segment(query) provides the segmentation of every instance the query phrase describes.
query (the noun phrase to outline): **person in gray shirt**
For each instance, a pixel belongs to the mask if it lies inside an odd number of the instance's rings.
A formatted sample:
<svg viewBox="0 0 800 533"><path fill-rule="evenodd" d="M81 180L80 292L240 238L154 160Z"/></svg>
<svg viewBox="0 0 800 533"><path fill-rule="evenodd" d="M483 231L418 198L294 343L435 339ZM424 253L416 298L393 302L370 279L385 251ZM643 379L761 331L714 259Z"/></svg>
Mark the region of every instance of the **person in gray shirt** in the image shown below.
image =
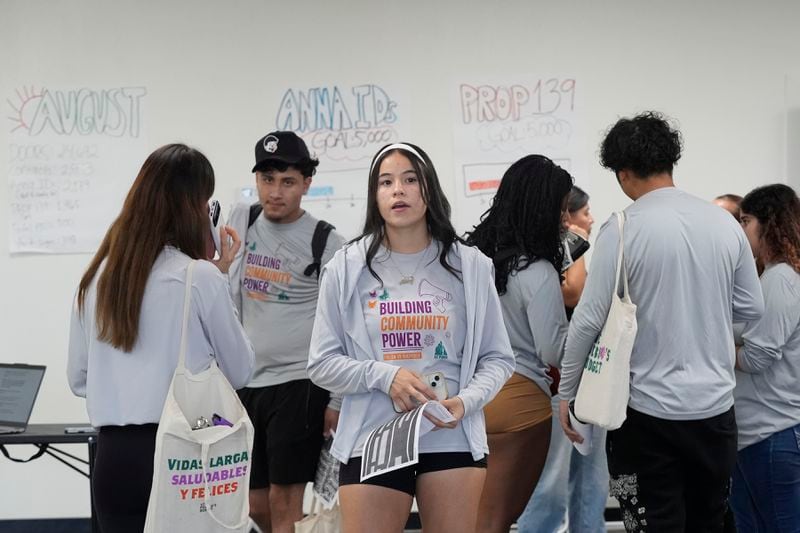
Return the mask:
<svg viewBox="0 0 800 533"><path fill-rule="evenodd" d="M635 202L625 210L624 243L620 242L615 216L605 223L598 234L592 265L583 294L571 322L562 365L560 419L565 432L572 442L582 440L569 423L569 402L574 399L586 359L606 320L614 288L618 246L623 246L631 298L637 306L638 331L630 359L630 396L626 420L619 429L608 432L606 446L612 493L619 501L627 531L722 531L730 478L736 458L736 424L733 410L734 356L732 321L755 320L763 313L763 300L754 261L744 233L728 213L675 187L672 172L681 152L681 135L658 113L648 112L632 118L622 118L609 130L601 146L601 164L613 171L624 193Z"/></svg>
<svg viewBox="0 0 800 533"><path fill-rule="evenodd" d="M516 360L516 370L497 395L484 409L489 447L492 454L480 503L478 529L484 533L507 532L523 511L538 482L548 453L552 413L548 366L559 366L567 330L567 321L561 289L560 273L566 251L563 245L563 219L573 179L569 173L544 155L528 155L511 165L503 176L490 208L481 218L481 222L468 234L467 243L476 246L493 261L495 269L494 282L500 297L504 319Z"/></svg>
<svg viewBox="0 0 800 533"><path fill-rule="evenodd" d="M301 198L309 189L318 161L312 158L304 141L292 131L275 131L256 142L254 167L259 203L251 206L240 204L232 211L229 222L243 237L245 244L229 271L233 301L240 311L243 326L254 346L256 363L253 379L239 394L253 422L255 431L250 490L250 515L262 530L275 533L294 532L294 523L303 517L302 503L306 484L314 479L324 434L335 428L338 417L338 399L329 399L329 393L309 381L306 370L309 346L319 292L318 271L343 244L343 239L333 230L328 234L320 258L315 257L314 244L321 223L301 207Z"/></svg>
<svg viewBox="0 0 800 533"><path fill-rule="evenodd" d="M739 435L737 463L733 478L731 501L738 531L800 531L800 387L800 240L800 199L791 187L780 183L757 188L745 196L742 202L741 222L759 266L763 266L761 280L765 303L765 312L761 319L746 324L737 353L737 382L734 394Z"/></svg>

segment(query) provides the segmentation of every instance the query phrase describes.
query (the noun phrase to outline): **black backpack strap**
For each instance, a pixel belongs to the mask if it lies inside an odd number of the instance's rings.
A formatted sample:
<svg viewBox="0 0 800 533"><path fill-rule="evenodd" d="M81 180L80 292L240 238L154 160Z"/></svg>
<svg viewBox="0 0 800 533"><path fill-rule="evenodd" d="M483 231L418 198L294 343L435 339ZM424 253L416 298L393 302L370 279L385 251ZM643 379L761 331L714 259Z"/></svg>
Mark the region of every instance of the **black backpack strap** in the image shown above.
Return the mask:
<svg viewBox="0 0 800 533"><path fill-rule="evenodd" d="M329 233L335 228L329 223L323 220L319 220L315 228L311 245L313 262L307 266L304 272L305 276L311 276L316 273L317 278L319 277L321 266L322 257L325 249Z"/></svg>
<svg viewBox="0 0 800 533"><path fill-rule="evenodd" d="M247 228L251 227L255 222L262 212L263 208L260 203L255 203L250 206L248 223Z"/></svg>

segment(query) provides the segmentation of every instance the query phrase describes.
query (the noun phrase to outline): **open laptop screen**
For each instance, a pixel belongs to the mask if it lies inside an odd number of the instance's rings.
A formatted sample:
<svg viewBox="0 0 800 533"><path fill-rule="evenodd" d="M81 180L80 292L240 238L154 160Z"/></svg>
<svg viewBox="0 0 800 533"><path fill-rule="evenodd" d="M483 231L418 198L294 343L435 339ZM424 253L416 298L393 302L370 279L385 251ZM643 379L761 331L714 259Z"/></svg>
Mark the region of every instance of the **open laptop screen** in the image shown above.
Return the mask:
<svg viewBox="0 0 800 533"><path fill-rule="evenodd" d="M45 367L37 365L9 364L0 363L0 428L19 428L24 430L27 426L45 371Z"/></svg>

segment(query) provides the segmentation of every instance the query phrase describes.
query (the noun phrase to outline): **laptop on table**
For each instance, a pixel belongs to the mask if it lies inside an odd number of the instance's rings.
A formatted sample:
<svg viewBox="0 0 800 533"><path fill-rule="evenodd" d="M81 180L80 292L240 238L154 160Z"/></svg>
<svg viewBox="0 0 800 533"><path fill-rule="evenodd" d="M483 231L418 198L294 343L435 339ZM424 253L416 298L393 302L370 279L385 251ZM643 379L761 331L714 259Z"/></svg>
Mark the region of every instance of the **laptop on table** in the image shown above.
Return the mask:
<svg viewBox="0 0 800 533"><path fill-rule="evenodd" d="M0 363L0 434L24 432L28 425L30 417L45 371L45 366L37 365L15 364Z"/></svg>

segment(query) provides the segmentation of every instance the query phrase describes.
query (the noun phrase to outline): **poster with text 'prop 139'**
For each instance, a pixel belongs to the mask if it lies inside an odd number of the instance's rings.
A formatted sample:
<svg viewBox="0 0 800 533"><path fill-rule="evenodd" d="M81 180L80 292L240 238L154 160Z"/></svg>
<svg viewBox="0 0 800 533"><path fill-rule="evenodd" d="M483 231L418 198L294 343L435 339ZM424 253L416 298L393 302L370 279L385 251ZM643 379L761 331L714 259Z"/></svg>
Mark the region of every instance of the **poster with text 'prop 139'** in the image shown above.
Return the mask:
<svg viewBox="0 0 800 533"><path fill-rule="evenodd" d="M275 114L274 129L294 131L304 139L312 156L321 160L311 186L302 204L315 216L333 224L339 233L348 238L357 236L363 228L369 167L373 157L382 146L403 140L399 131L400 111L395 92L388 88L374 83L349 86L334 84L314 87L290 88L283 93Z"/></svg>
<svg viewBox="0 0 800 533"><path fill-rule="evenodd" d="M25 86L17 89L5 101L8 131L9 253L78 253L95 251L111 223L120 211L125 196L150 149L143 138L143 110L147 90L143 87L73 88Z"/></svg>
<svg viewBox="0 0 800 533"><path fill-rule="evenodd" d="M526 75L504 82L465 82L456 84L454 98L454 151L457 212L454 221L458 232L470 230L479 222L479 216L488 209L504 173L513 162L529 154L545 155L576 177L585 172L584 155L580 153L581 122L579 112L580 86L573 77L539 77Z"/></svg>

